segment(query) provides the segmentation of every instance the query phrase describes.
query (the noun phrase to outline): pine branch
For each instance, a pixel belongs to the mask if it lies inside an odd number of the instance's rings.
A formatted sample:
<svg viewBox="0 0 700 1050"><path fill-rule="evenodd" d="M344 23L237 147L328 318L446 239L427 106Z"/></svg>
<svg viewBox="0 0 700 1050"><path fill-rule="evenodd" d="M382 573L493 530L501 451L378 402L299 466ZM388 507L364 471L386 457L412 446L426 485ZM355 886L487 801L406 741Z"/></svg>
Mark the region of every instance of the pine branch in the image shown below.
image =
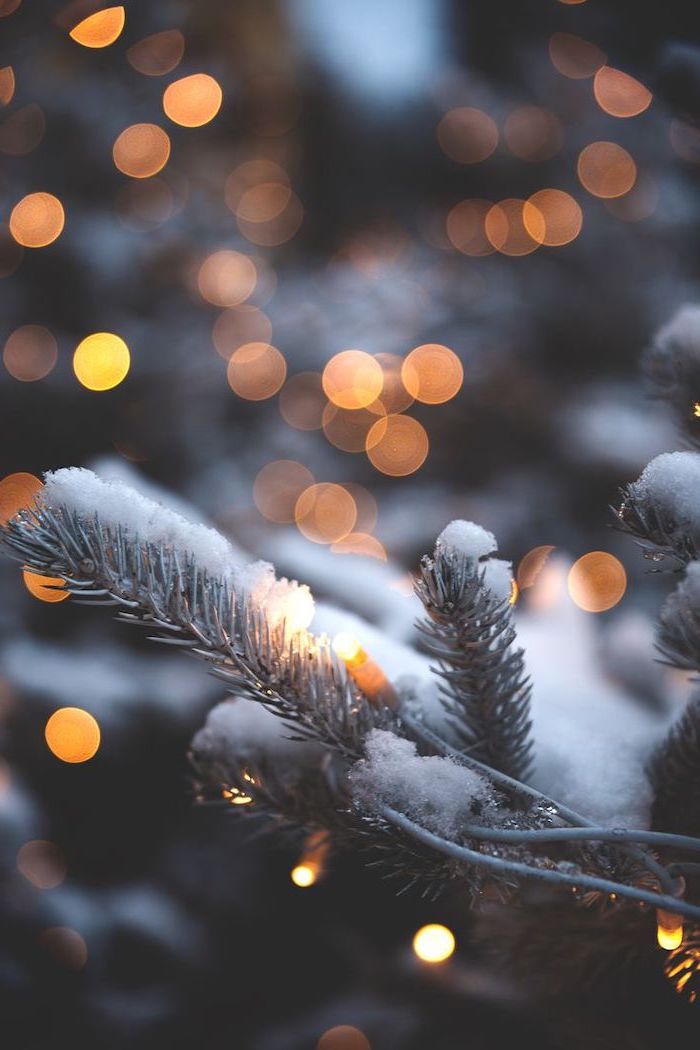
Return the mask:
<svg viewBox="0 0 700 1050"><path fill-rule="evenodd" d="M688 835L700 836L700 694L696 694L689 702L683 714L671 729L652 759L649 769L650 778L655 789L655 798L652 813L653 827L660 827Z"/></svg>
<svg viewBox="0 0 700 1050"><path fill-rule="evenodd" d="M531 723L529 716L530 686L524 670L523 650L513 647L515 635L510 604L494 595L485 584L484 569L460 552L437 548L433 558L423 557L415 589L430 617L420 625L430 653L439 661L436 672L442 679L441 691L450 720L462 747L474 758L517 779L524 779L532 763Z"/></svg>
<svg viewBox="0 0 700 1050"><path fill-rule="evenodd" d="M666 402L672 408L681 431L690 444L700 449L700 412L697 408L700 396L700 309L696 306L685 306L656 334L653 344L645 353L642 360L643 368L657 398Z"/></svg>

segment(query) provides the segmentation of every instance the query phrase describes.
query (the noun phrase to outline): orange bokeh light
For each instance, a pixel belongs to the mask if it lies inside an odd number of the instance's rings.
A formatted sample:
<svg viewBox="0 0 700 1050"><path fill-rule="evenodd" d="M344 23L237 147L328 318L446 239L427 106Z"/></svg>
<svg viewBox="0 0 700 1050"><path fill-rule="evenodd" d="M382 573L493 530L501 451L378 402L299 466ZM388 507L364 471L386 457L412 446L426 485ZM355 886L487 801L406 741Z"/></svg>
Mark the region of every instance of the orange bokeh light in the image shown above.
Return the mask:
<svg viewBox="0 0 700 1050"><path fill-rule="evenodd" d="M369 433L367 454L370 461L375 468L386 475L399 477L408 475L418 470L426 459L429 449L429 439L424 427L416 420L405 415L395 414L379 420Z"/></svg>
<svg viewBox="0 0 700 1050"><path fill-rule="evenodd" d="M462 386L464 374L463 366L458 356L448 347L438 344L424 344L413 349L407 356L402 365L401 374L404 386L413 398L425 404L441 404L453 398Z"/></svg>
<svg viewBox="0 0 700 1050"><path fill-rule="evenodd" d="M100 728L95 718L83 709L75 707L65 707L57 710L50 716L45 727L45 737L48 747L55 756L66 763L75 764L87 761L95 755L100 745Z"/></svg>
<svg viewBox="0 0 700 1050"><path fill-rule="evenodd" d="M197 281L200 293L205 300L213 305L224 307L237 306L246 300L254 291L257 283L257 271L255 265L250 257L240 252L225 249L214 252L203 261L199 269Z"/></svg>
<svg viewBox="0 0 700 1050"><path fill-rule="evenodd" d="M333 553L358 555L372 557L387 562L387 553L382 543L371 534L355 531L330 546Z"/></svg>
<svg viewBox="0 0 700 1050"><path fill-rule="evenodd" d="M121 337L113 333L99 332L85 337L76 347L73 357L73 371L79 382L87 389L97 392L107 391L119 385L129 372L131 361L129 347Z"/></svg>
<svg viewBox="0 0 700 1050"><path fill-rule="evenodd" d="M447 237L454 248L466 255L476 257L487 256L496 251L486 235L485 226L486 217L492 206L492 202L480 199L468 199L460 202L453 207L448 214L446 222Z"/></svg>
<svg viewBox="0 0 700 1050"><path fill-rule="evenodd" d="M610 115L621 118L629 118L639 115L649 107L653 97L651 92L640 82L628 74L607 65L600 68L595 75L593 87L595 97L601 108Z"/></svg>
<svg viewBox="0 0 700 1050"><path fill-rule="evenodd" d="M241 196L236 209L236 214L238 218L251 223L258 223L269 222L280 216L288 205L292 196L292 191L287 182L281 182L265 181L246 189Z"/></svg>
<svg viewBox="0 0 700 1050"><path fill-rule="evenodd" d="M15 88L15 76L12 66L0 67L0 105L8 105L14 96Z"/></svg>
<svg viewBox="0 0 700 1050"><path fill-rule="evenodd" d="M598 47L592 43L572 34L556 32L551 37L549 43L549 53L552 63L561 74L572 79L586 79L594 75L606 62L608 56Z"/></svg>
<svg viewBox="0 0 700 1050"><path fill-rule="evenodd" d="M19 327L13 331L6 341L3 352L3 362L8 373L18 380L24 382L33 382L46 377L55 367L58 356L57 342L52 334L46 327L31 324Z"/></svg>
<svg viewBox="0 0 700 1050"><path fill-rule="evenodd" d="M212 330L212 338L217 353L227 361L238 347L246 343L259 342L269 343L272 336L272 324L268 316L260 309L252 305L243 303L225 310L217 317Z"/></svg>
<svg viewBox="0 0 700 1050"><path fill-rule="evenodd" d="M378 506L376 500L370 491L363 486L355 482L344 482L343 486L352 496L355 501L357 512L357 516L354 528L355 533L371 533L376 525L378 514Z"/></svg>
<svg viewBox="0 0 700 1050"><path fill-rule="evenodd" d="M586 190L593 195L602 198L613 198L622 196L632 188L637 176L636 164L630 154L618 144L607 141L599 141L590 144L582 150L578 158L577 169L579 180Z"/></svg>
<svg viewBox="0 0 700 1050"><path fill-rule="evenodd" d="M285 358L277 348L265 342L252 342L244 344L234 351L229 360L227 371L227 379L232 390L243 399L256 401L268 399L278 392L284 383L287 370Z"/></svg>
<svg viewBox="0 0 700 1050"><path fill-rule="evenodd" d="M321 1036L316 1046L316 1050L371 1050L371 1045L369 1040L362 1030L350 1025L337 1025L325 1031Z"/></svg>
<svg viewBox="0 0 700 1050"><path fill-rule="evenodd" d="M471 164L480 162L488 158L495 150L498 144L499 136L498 129L493 119L483 111L472 107L458 107L447 112L439 122L437 130L438 142L444 153L453 160L463 164Z"/></svg>
<svg viewBox="0 0 700 1050"><path fill-rule="evenodd" d="M149 76L158 76L166 74L175 69L180 62L184 53L185 41L181 32L176 29L159 32L146 37L131 46L126 53L127 60L136 71Z"/></svg>
<svg viewBox="0 0 700 1050"><path fill-rule="evenodd" d="M384 381L382 369L378 361L368 353L358 350L346 350L335 355L327 362L322 375L322 385L328 399L339 408L350 409L366 408L380 397Z"/></svg>
<svg viewBox="0 0 700 1050"><path fill-rule="evenodd" d="M273 183L279 185L288 185L289 179L285 170L277 163L267 158L256 158L240 163L228 176L225 187L225 202L232 212L236 213L242 198L250 188L255 188L264 183Z"/></svg>
<svg viewBox="0 0 700 1050"><path fill-rule="evenodd" d="M116 41L121 34L125 23L125 10L123 6L115 6L100 10L82 20L70 30L69 35L73 40L86 47L96 49L107 47Z"/></svg>
<svg viewBox="0 0 700 1050"><path fill-rule="evenodd" d="M521 591L533 586L555 548L553 545L541 545L530 550L521 560L518 567L516 576L517 586Z"/></svg>
<svg viewBox="0 0 700 1050"><path fill-rule="evenodd" d="M115 165L122 173L135 178L148 178L158 173L168 161L171 149L169 136L158 125L147 123L130 125L120 133L113 145L113 157Z"/></svg>
<svg viewBox="0 0 700 1050"><path fill-rule="evenodd" d="M511 153L522 160L530 162L539 162L550 159L558 153L563 143L564 135L561 123L554 113L541 107L526 105L513 110L506 119L504 127L504 138Z"/></svg>
<svg viewBox="0 0 700 1050"><path fill-rule="evenodd" d="M36 192L23 197L14 207L11 213L9 224L12 235L18 243L25 247L34 248L45 247L57 239L63 230L65 222L65 213L60 200L52 194L44 192Z"/></svg>
<svg viewBox="0 0 700 1050"><path fill-rule="evenodd" d="M534 238L541 237L541 243L548 246L562 246L571 242L578 236L582 228L583 216L580 206L570 194L556 189L544 189L533 194L524 205L523 220L528 233ZM544 232L541 228L544 219Z"/></svg>
<svg viewBox="0 0 700 1050"><path fill-rule="evenodd" d="M264 518L279 524L289 523L295 520L295 508L300 495L314 484L314 478L310 470L298 462L291 460L277 460L266 465L257 474L253 487L253 498L256 506Z"/></svg>
<svg viewBox="0 0 700 1050"><path fill-rule="evenodd" d="M364 451L370 442L369 433L379 418L387 414L381 403L377 402L365 409L342 409L330 402L325 405L322 416L322 427L326 438L330 444L343 451L357 453Z"/></svg>
<svg viewBox="0 0 700 1050"><path fill-rule="evenodd" d="M415 400L414 396L406 389L402 376L403 359L397 354L382 352L375 355L375 360L381 365L383 376L383 384L379 397L379 401L387 413L393 414L405 411Z"/></svg>
<svg viewBox="0 0 700 1050"><path fill-rule="evenodd" d="M199 127L211 121L219 111L223 99L221 87L215 79L208 74L198 73L180 79L170 84L165 90L163 97L163 107L166 114L173 122L186 127Z"/></svg>
<svg viewBox="0 0 700 1050"><path fill-rule="evenodd" d="M23 569L23 580L27 589L33 596L46 603L57 603L66 599L71 595L65 588L64 582L61 578L42 575Z"/></svg>
<svg viewBox="0 0 700 1050"><path fill-rule="evenodd" d="M63 853L55 843L47 840L32 840L24 844L20 849L17 855L17 867L21 874L38 889L53 889L64 881L67 869Z"/></svg>
<svg viewBox="0 0 700 1050"><path fill-rule="evenodd" d="M0 17L5 17L10 15L16 11L23 0L0 0Z"/></svg>
<svg viewBox="0 0 700 1050"><path fill-rule="evenodd" d="M615 606L622 598L626 590L627 580L625 569L619 560L611 554L601 551L593 551L579 558L572 567L568 576L568 589L570 597L583 610L596 613L605 611Z"/></svg>
<svg viewBox="0 0 700 1050"><path fill-rule="evenodd" d="M60 964L71 970L79 971L85 966L88 956L88 950L84 938L76 931L68 927L59 926L47 928L40 935L39 940L43 948L49 952Z"/></svg>
<svg viewBox="0 0 700 1050"><path fill-rule="evenodd" d="M352 531L356 523L357 509L353 497L343 486L332 483L318 483L310 486L301 493L296 501L294 514L297 527L305 537L315 543L324 544L336 543Z"/></svg>
<svg viewBox="0 0 700 1050"><path fill-rule="evenodd" d="M485 230L487 238L495 249L505 255L516 257L527 255L536 250L543 242L546 228L544 218L532 204L527 209L527 226L525 220L526 201L510 198L493 205L485 218Z"/></svg>
<svg viewBox="0 0 700 1050"><path fill-rule="evenodd" d="M295 236L302 224L304 213L301 202L295 193L283 184L264 183L246 192L241 199L237 216L237 222L240 232L252 243L262 247L275 247L288 242ZM246 215L256 214L259 218L253 219L247 218Z"/></svg>
<svg viewBox="0 0 700 1050"><path fill-rule="evenodd" d="M316 372L303 372L289 378L280 393L279 408L283 419L291 426L298 430L307 431L317 430L322 427L324 407L327 403L323 390L321 374Z"/></svg>
<svg viewBox="0 0 700 1050"><path fill-rule="evenodd" d="M5 524L21 510L33 508L36 499L43 487L43 483L35 475L24 472L18 472L6 476L0 482L0 524Z"/></svg>

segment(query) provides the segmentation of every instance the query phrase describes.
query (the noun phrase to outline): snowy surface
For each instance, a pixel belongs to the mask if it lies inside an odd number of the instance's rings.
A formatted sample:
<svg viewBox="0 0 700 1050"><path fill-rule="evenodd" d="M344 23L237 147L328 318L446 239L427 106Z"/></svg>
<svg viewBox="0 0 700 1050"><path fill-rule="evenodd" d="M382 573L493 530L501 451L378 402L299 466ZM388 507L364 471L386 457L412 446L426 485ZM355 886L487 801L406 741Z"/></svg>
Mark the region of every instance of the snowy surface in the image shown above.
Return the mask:
<svg viewBox="0 0 700 1050"><path fill-rule="evenodd" d="M436 544L436 551L455 552L476 560L486 557L497 550L497 542L494 535L474 522L462 520L453 520L439 535Z"/></svg>
<svg viewBox="0 0 700 1050"><path fill-rule="evenodd" d="M491 558L484 563L484 584L496 599L503 601L510 598L512 593L513 577L513 567L510 561Z"/></svg>
<svg viewBox="0 0 700 1050"><path fill-rule="evenodd" d="M383 803L396 808L432 831L447 837L454 837L465 822L485 819L495 808L495 799L488 781L478 773L445 758L435 756L423 757L417 755L415 744L384 730L373 730L366 739L366 758L352 766L349 776L355 797L372 808Z"/></svg>
<svg viewBox="0 0 700 1050"><path fill-rule="evenodd" d="M686 529L696 541L700 540L700 454L690 451L680 451L660 454L648 464L637 481L630 486L633 497L649 504L654 504L671 516L678 527Z"/></svg>

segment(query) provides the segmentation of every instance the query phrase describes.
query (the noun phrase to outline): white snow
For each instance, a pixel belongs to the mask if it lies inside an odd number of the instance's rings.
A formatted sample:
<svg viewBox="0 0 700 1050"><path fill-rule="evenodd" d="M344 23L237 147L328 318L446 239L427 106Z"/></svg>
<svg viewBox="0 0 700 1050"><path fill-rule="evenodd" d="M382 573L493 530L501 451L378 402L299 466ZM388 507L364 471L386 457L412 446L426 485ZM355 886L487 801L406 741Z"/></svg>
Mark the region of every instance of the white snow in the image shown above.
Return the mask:
<svg viewBox="0 0 700 1050"><path fill-rule="evenodd" d="M667 324L660 328L654 339L654 346L657 351L672 356L684 356L688 358L700 358L700 305L688 304L679 309Z"/></svg>
<svg viewBox="0 0 700 1050"><path fill-rule="evenodd" d="M684 576L672 593L668 596L662 608L661 617L664 623L669 624L681 613L693 612L697 615L700 614L700 561L696 560L689 563Z"/></svg>
<svg viewBox="0 0 700 1050"><path fill-rule="evenodd" d="M648 464L637 481L630 486L631 494L637 499L656 505L672 517L679 528L687 528L695 538L700 534L700 454L690 451L680 451L660 454Z"/></svg>
<svg viewBox="0 0 700 1050"><path fill-rule="evenodd" d="M436 833L448 837L456 835L464 823L481 821L495 808L495 799L488 781L478 773L449 759L435 756L421 757L417 755L415 744L386 731L375 729L368 735L366 743L366 759L357 762L350 771L349 777L355 797L371 807L387 803Z"/></svg>
<svg viewBox="0 0 700 1050"><path fill-rule="evenodd" d="M451 522L439 535L436 544L436 551L455 552L476 560L486 557L497 550L497 542L495 536L490 532L473 522L458 519Z"/></svg>
<svg viewBox="0 0 700 1050"><path fill-rule="evenodd" d="M513 573L512 562L501 559L491 558L483 564L485 585L494 597L502 601L510 598L512 593Z"/></svg>

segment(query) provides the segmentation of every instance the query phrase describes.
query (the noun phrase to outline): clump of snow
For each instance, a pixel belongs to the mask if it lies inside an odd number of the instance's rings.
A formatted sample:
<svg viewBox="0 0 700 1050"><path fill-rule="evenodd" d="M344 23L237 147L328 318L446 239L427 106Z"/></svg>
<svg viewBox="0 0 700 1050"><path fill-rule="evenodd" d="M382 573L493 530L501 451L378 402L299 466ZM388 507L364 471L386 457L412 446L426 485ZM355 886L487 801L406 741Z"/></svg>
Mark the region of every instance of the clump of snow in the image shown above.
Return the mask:
<svg viewBox="0 0 700 1050"><path fill-rule="evenodd" d="M501 559L490 559L484 563L484 584L496 599L503 601L510 598L512 594L513 575L512 562Z"/></svg>
<svg viewBox="0 0 700 1050"><path fill-rule="evenodd" d="M634 499L656 506L672 519L677 528L687 530L695 540L700 540L700 454L689 450L660 454L648 464L637 481L630 486L630 493Z"/></svg>
<svg viewBox="0 0 700 1050"><path fill-rule="evenodd" d="M422 757L417 754L415 744L387 731L375 729L368 736L366 742L366 758L356 763L350 771L349 776L355 798L370 807L385 804L397 809L435 833L448 837L457 835L464 824L481 820L496 810L496 800L489 782L478 773L456 763L450 759L436 756Z"/></svg>
<svg viewBox="0 0 700 1050"><path fill-rule="evenodd" d="M436 544L436 552L458 553L475 560L486 557L497 550L497 541L492 533L473 522L458 519L451 522L439 535Z"/></svg>

